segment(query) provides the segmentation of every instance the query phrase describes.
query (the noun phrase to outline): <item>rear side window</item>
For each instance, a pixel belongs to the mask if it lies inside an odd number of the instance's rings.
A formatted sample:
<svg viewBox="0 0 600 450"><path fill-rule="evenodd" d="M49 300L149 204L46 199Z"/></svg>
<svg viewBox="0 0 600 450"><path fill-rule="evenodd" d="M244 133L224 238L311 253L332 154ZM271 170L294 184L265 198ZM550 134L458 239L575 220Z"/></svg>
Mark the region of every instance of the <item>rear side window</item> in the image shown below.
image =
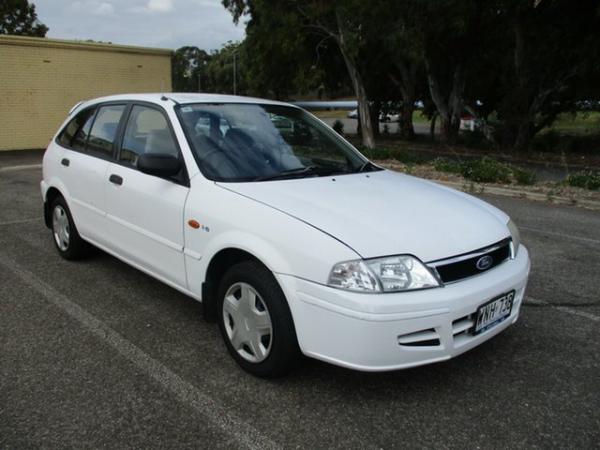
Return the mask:
<svg viewBox="0 0 600 450"><path fill-rule="evenodd" d="M59 136L58 141L61 146L78 150L84 150L95 112L95 107L81 112L73 119L68 123Z"/></svg>
<svg viewBox="0 0 600 450"><path fill-rule="evenodd" d="M132 109L128 121L124 136L119 158L120 161L135 165L139 156L144 153L154 153L169 154L174 156L178 156L178 150L165 117L161 112L153 108L136 105Z"/></svg>
<svg viewBox="0 0 600 450"><path fill-rule="evenodd" d="M125 109L126 105L107 105L99 108L91 130L89 136L87 147L88 151L101 154L107 156L112 156L114 141L117 135L118 128L121 117Z"/></svg>

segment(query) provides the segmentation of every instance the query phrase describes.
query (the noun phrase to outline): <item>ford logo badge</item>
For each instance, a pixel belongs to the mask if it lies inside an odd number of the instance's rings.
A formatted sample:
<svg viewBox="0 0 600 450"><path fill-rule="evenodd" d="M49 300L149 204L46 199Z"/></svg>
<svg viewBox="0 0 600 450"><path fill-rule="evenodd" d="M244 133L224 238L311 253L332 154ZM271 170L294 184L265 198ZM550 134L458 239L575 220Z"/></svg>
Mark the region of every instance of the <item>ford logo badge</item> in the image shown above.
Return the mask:
<svg viewBox="0 0 600 450"><path fill-rule="evenodd" d="M493 262L493 258L489 255L484 255L486 256L483 256L477 260L476 265L477 269L478 269L482 271L487 269L490 268Z"/></svg>

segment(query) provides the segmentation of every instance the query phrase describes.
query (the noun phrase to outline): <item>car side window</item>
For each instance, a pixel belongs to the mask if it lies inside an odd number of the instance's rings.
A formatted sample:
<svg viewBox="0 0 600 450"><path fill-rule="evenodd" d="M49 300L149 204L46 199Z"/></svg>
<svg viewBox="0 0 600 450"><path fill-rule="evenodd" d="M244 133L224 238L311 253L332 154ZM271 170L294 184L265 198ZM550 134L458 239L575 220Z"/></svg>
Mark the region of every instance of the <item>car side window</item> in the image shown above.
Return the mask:
<svg viewBox="0 0 600 450"><path fill-rule="evenodd" d="M146 153L152 153L167 154L178 157L178 150L171 132L166 118L161 112L153 108L138 105L134 105L131 111L127 124L119 157L119 161L131 164L135 166L140 155Z"/></svg>
<svg viewBox="0 0 600 450"><path fill-rule="evenodd" d="M88 135L94 118L95 108L90 108L81 112L73 119L68 123L59 136L58 141L60 145L64 147L84 151Z"/></svg>
<svg viewBox="0 0 600 450"><path fill-rule="evenodd" d="M113 146L117 133L121 117L126 107L125 105L106 105L99 108L90 133L87 145L87 151L101 154L107 156L111 156L113 152Z"/></svg>

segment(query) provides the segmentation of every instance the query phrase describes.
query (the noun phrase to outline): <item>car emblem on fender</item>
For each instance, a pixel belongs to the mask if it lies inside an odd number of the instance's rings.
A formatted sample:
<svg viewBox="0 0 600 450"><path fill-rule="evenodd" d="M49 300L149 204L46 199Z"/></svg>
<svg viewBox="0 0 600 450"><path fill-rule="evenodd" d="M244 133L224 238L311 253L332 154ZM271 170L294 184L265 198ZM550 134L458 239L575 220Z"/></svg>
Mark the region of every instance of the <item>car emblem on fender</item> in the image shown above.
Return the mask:
<svg viewBox="0 0 600 450"><path fill-rule="evenodd" d="M478 259L476 263L476 267L480 270L482 271L487 269L491 266L493 262L493 258L489 255L485 255Z"/></svg>

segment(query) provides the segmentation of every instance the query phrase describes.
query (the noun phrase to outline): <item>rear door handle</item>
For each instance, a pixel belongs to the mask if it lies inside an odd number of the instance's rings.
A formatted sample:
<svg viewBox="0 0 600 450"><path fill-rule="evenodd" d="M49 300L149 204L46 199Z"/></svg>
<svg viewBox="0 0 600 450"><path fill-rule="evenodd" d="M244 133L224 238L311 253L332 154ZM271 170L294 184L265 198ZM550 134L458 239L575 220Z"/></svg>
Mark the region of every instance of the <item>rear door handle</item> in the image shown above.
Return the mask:
<svg viewBox="0 0 600 450"><path fill-rule="evenodd" d="M122 185L123 181L123 178L120 176L115 174L111 174L109 178L109 181L114 184L118 185Z"/></svg>
<svg viewBox="0 0 600 450"><path fill-rule="evenodd" d="M68 167L70 164L70 160L66 158L64 158L61 160L61 164L64 166Z"/></svg>

